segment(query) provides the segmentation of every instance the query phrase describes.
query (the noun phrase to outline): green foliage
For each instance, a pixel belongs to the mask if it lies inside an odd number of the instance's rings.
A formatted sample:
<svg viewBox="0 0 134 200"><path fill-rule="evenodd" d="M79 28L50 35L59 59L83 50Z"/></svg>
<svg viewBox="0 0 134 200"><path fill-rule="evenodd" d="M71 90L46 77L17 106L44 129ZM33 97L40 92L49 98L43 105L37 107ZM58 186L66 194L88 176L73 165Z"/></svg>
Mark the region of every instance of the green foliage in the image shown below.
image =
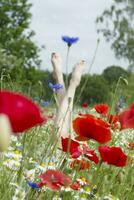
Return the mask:
<svg viewBox="0 0 134 200"><path fill-rule="evenodd" d="M3 89L10 89L14 91L21 92L31 97L39 97L45 100L49 101L51 98L53 93L51 89L48 86L48 82L54 82L52 75L52 73L48 71L44 71L39 69L35 69L34 67L23 69L23 73L18 71L22 69L16 67L15 69L14 67L10 74L8 71L9 70L3 69L1 76L0 87ZM23 82L22 79L22 75L23 74ZM16 81L15 77L16 75L17 79Z"/></svg>
<svg viewBox="0 0 134 200"><path fill-rule="evenodd" d="M27 79L24 84L24 91L28 91L27 88L31 89L29 90L30 94L29 95L33 97L38 96L43 99L49 101L51 98L53 93L51 89L48 86L48 82L53 82L53 80L52 73L48 71L38 70L34 68L30 68L25 71Z"/></svg>
<svg viewBox="0 0 134 200"><path fill-rule="evenodd" d="M29 11L31 4L29 4L27 0L1 0L0 3L0 56L0 60L3 59L0 62L0 72L5 68L11 73L13 78L18 80L19 79L23 80L24 76L23 71L24 73L24 68L34 67L38 67L40 65L39 54L38 56L39 49L36 45L32 40L32 36L34 35L34 32L29 30L29 26L31 15Z"/></svg>
<svg viewBox="0 0 134 200"><path fill-rule="evenodd" d="M1 88L9 89L11 88L16 91L21 91L27 95L36 96L46 96L50 97L50 92L47 93L48 89L45 88L48 86L43 86L48 84L44 83L44 79L46 78L51 80L50 73L38 69L39 65L40 67L39 50L40 50L32 40L34 32L29 29L29 27L31 16L30 10L31 4L26 0L1 0L0 3L0 61L0 68L1 82L0 84Z"/></svg>
<svg viewBox="0 0 134 200"><path fill-rule="evenodd" d="M128 60L130 65L133 67L134 67L134 25L132 22L132 21L134 17L134 1L132 0L114 0L114 2L110 9L104 10L104 11L101 16L100 15L97 19L98 27L99 25L98 32L104 33L103 34L107 41L112 41L111 46L114 51L116 56L119 58L124 58Z"/></svg>
<svg viewBox="0 0 134 200"><path fill-rule="evenodd" d="M102 77L104 76L99 75L95 75L91 76L87 74L82 77L81 83L77 90L76 95L76 99L78 94L79 96L83 83L84 85L85 80L87 80L87 83L81 96L79 102L80 103L86 102L92 104L96 103L107 102L109 99L110 94L109 93L109 87L106 80Z"/></svg>
<svg viewBox="0 0 134 200"><path fill-rule="evenodd" d="M128 104L132 104L130 103L134 102L134 74L131 74L127 80L128 80L128 84L126 88L125 86L123 89L124 93L124 97L125 96L128 103Z"/></svg>
<svg viewBox="0 0 134 200"><path fill-rule="evenodd" d="M111 86L113 83L117 83L118 80L121 76L125 78L129 76L128 70L127 72L125 69L124 69L118 66L112 66L108 67L103 71L102 76L104 76L104 77Z"/></svg>

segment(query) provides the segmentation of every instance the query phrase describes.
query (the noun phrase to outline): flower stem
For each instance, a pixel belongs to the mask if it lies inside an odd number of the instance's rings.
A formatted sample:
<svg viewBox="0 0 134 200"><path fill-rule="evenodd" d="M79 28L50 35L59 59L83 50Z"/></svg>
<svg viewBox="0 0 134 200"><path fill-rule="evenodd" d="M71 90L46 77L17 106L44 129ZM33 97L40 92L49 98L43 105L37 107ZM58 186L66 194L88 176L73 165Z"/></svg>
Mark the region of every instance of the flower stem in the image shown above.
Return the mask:
<svg viewBox="0 0 134 200"><path fill-rule="evenodd" d="M81 88L79 95L78 95L76 100L75 105L79 102L80 98L81 97L84 90L88 82L89 77L88 75L85 79L84 83ZM90 66L89 64L88 72L86 73L89 73L90 72L95 60L97 53L99 45L99 41L98 39L97 43L93 58L92 59Z"/></svg>
<svg viewBox="0 0 134 200"><path fill-rule="evenodd" d="M68 46L67 49L66 62L66 78L65 83L67 89L68 87L68 68L69 54L70 46Z"/></svg>

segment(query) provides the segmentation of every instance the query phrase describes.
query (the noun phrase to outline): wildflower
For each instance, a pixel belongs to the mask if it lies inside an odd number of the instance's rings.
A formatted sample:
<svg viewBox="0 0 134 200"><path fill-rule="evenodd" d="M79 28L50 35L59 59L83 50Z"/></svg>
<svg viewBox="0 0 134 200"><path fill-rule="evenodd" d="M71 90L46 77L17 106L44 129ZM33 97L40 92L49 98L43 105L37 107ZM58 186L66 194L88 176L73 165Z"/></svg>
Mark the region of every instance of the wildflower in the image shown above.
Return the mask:
<svg viewBox="0 0 134 200"><path fill-rule="evenodd" d="M82 160L77 159L73 161L70 163L70 167L74 169L74 168L78 170L85 170L90 168L90 164L89 161L88 161L83 158Z"/></svg>
<svg viewBox="0 0 134 200"><path fill-rule="evenodd" d="M23 150L23 146L21 145L19 145L18 148L19 151L22 151Z"/></svg>
<svg viewBox="0 0 134 200"><path fill-rule="evenodd" d="M39 177L42 181L42 186L43 184L49 187L50 189L54 190L58 190L62 187L60 186L69 186L71 184L71 180L69 176L66 175L60 171L56 170L47 170L46 172L39 176Z"/></svg>
<svg viewBox="0 0 134 200"><path fill-rule="evenodd" d="M62 142L61 140L62 144L62 150L65 152L69 152L71 154L72 158L78 158L81 154L81 150L79 148L79 143L76 141L70 139L69 141L69 138L62 138Z"/></svg>
<svg viewBox="0 0 134 200"><path fill-rule="evenodd" d="M50 103L49 101L42 101L41 104L41 106L46 107L48 107Z"/></svg>
<svg viewBox="0 0 134 200"><path fill-rule="evenodd" d="M0 113L2 113L8 116L14 134L15 133L22 132L37 125L41 124L47 120L43 117L42 117L39 109L36 104L26 97L20 94L15 93L10 91L1 91L0 94Z"/></svg>
<svg viewBox="0 0 134 200"><path fill-rule="evenodd" d="M36 168L29 170L26 169L25 172L25 177L28 179L34 179L35 178Z"/></svg>
<svg viewBox="0 0 134 200"><path fill-rule="evenodd" d="M122 167L126 165L127 163L127 156L122 150L120 147L112 147L106 146L102 146L98 148L100 149L99 150L102 160L108 164L117 166L118 167Z"/></svg>
<svg viewBox="0 0 134 200"><path fill-rule="evenodd" d="M94 150L89 149L85 144L82 145L83 149L83 153L85 157L97 164L99 163L99 160Z"/></svg>
<svg viewBox="0 0 134 200"><path fill-rule="evenodd" d="M106 115L108 114L109 106L107 104L96 104L98 105L94 105L96 106L94 107L97 113L98 112L99 114Z"/></svg>
<svg viewBox="0 0 134 200"><path fill-rule="evenodd" d="M15 160L9 159L5 161L4 160L3 165L12 170L17 171L18 170L20 166L20 162Z"/></svg>
<svg viewBox="0 0 134 200"><path fill-rule="evenodd" d="M109 115L108 117L108 121L112 128L114 129L118 128L118 125L119 119L118 115Z"/></svg>
<svg viewBox="0 0 134 200"><path fill-rule="evenodd" d="M58 91L58 90L63 88L63 85L56 83L58 84L54 84L50 82L49 83L48 85L50 89L51 88L54 92Z"/></svg>
<svg viewBox="0 0 134 200"><path fill-rule="evenodd" d="M86 178L82 176L81 175L80 179L77 179L80 183L82 186L86 186L90 184L90 183L89 179Z"/></svg>
<svg viewBox="0 0 134 200"><path fill-rule="evenodd" d="M86 103L82 103L82 107L87 108L88 108L88 104Z"/></svg>
<svg viewBox="0 0 134 200"><path fill-rule="evenodd" d="M105 143L111 140L111 134L109 124L105 122L99 118L96 118L92 115L88 114L84 114L81 116L76 118L73 122L73 126L74 130L78 136L75 138L78 140L85 141L91 139L95 140L100 143Z"/></svg>
<svg viewBox="0 0 134 200"><path fill-rule="evenodd" d="M134 128L134 103L130 106L131 107L127 109L119 114L119 121L121 125L121 129L132 128Z"/></svg>
<svg viewBox="0 0 134 200"><path fill-rule="evenodd" d="M62 36L62 40L66 43L67 43L68 47L69 47L73 44L78 43L76 42L80 39L77 37L72 37L66 36Z"/></svg>
<svg viewBox="0 0 134 200"><path fill-rule="evenodd" d="M75 181L70 187L74 190L79 190L81 187L81 185L79 181Z"/></svg>
<svg viewBox="0 0 134 200"><path fill-rule="evenodd" d="M39 189L40 188L38 184L34 183L35 182L28 181L28 185L33 189Z"/></svg>

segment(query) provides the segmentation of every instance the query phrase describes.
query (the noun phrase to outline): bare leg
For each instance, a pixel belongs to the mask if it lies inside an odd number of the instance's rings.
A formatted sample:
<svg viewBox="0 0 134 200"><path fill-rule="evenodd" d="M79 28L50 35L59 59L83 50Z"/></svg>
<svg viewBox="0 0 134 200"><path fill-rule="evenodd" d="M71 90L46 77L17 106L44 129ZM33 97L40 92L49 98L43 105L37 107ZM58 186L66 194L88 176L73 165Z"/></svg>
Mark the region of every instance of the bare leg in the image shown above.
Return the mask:
<svg viewBox="0 0 134 200"><path fill-rule="evenodd" d="M59 55L56 53L52 53L51 60L53 67L53 75L56 81L56 83L58 83L64 86L62 87L64 88L60 89L57 93L58 103L60 106L60 104L63 99L65 95L65 86L63 78L62 70L61 65L61 59L60 55Z"/></svg>
<svg viewBox="0 0 134 200"><path fill-rule="evenodd" d="M73 103L75 92L76 89L80 82L82 74L85 64L85 62L83 61L79 62L81 63L76 64L73 70L72 75L70 82L69 88L68 89L62 101L58 110L58 112L56 118L56 126L59 127L59 134L64 138L69 136L71 127L71 116L73 107ZM72 135L71 137L73 137Z"/></svg>

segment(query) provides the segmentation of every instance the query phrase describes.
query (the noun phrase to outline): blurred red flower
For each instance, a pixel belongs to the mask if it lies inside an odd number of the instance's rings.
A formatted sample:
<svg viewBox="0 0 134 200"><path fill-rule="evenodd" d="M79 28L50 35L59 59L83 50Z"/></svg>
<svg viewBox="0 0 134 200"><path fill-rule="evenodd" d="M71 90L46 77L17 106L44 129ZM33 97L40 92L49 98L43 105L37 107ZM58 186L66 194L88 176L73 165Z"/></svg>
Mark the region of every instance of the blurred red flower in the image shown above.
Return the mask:
<svg viewBox="0 0 134 200"><path fill-rule="evenodd" d="M80 182L78 181L77 181L73 183L70 187L74 190L79 190L81 186Z"/></svg>
<svg viewBox="0 0 134 200"><path fill-rule="evenodd" d="M72 158L78 158L81 154L82 153L80 149L79 148L79 143L76 141L72 140L68 138L61 138L62 146L62 150L65 152L69 152L71 154Z"/></svg>
<svg viewBox="0 0 134 200"><path fill-rule="evenodd" d="M60 186L69 186L71 183L71 178L60 171L56 170L47 170L46 172L39 176L39 178L43 181L41 182L43 187L43 185L45 185L51 189L54 190L58 190L62 187Z"/></svg>
<svg viewBox="0 0 134 200"><path fill-rule="evenodd" d="M90 164L89 161L88 161L83 158L82 160L77 159L71 162L70 165L71 168L79 170L85 170L90 168Z"/></svg>
<svg viewBox="0 0 134 200"><path fill-rule="evenodd" d="M111 140L111 135L110 128L109 124L105 122L99 118L95 118L93 115L87 114L81 116L76 118L73 122L73 127L75 131L78 136L75 138L78 140L85 141L91 139L95 140L100 143L105 143Z"/></svg>
<svg viewBox="0 0 134 200"><path fill-rule="evenodd" d="M87 108L88 108L88 104L86 103L82 103L82 107Z"/></svg>
<svg viewBox="0 0 134 200"><path fill-rule="evenodd" d="M114 147L103 146L99 147L99 150L102 160L108 164L117 166L118 167L122 167L126 165L127 163L127 156L122 150L120 147Z"/></svg>
<svg viewBox="0 0 134 200"><path fill-rule="evenodd" d="M26 97L20 94L14 93L16 92L6 91L0 91L0 113L2 113L6 114L9 118L12 128L12 129L14 133L22 132L32 127L44 123L42 122L46 122L46 119L40 115L42 114L36 104Z"/></svg>
<svg viewBox="0 0 134 200"><path fill-rule="evenodd" d="M131 107L127 109L119 114L119 121L121 125L121 129L132 128L134 128L134 103L130 106Z"/></svg>
<svg viewBox="0 0 134 200"><path fill-rule="evenodd" d="M97 164L99 163L99 160L94 150L89 149L85 144L82 145L83 149L83 153L85 157Z"/></svg>
<svg viewBox="0 0 134 200"><path fill-rule="evenodd" d="M106 104L98 104L94 106L94 107L97 113L98 112L100 114L107 115L108 114L109 106Z"/></svg>
<svg viewBox="0 0 134 200"><path fill-rule="evenodd" d="M108 122L110 123L111 127L115 129L119 127L118 126L119 119L118 115L109 115L108 118Z"/></svg>

